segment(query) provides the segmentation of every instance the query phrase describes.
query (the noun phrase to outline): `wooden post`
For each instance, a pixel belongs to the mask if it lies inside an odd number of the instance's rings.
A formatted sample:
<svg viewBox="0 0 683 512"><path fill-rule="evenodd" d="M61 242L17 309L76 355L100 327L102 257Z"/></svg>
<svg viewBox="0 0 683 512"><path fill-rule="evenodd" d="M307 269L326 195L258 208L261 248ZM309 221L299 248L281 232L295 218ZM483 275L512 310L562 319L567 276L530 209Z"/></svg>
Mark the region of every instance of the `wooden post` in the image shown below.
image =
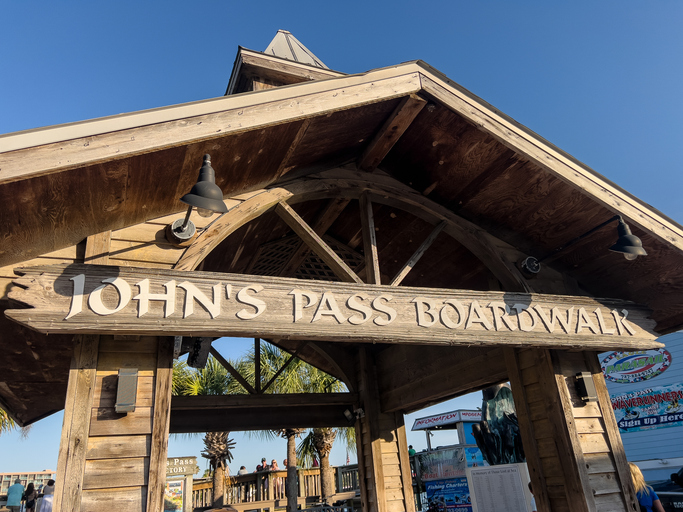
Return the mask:
<svg viewBox="0 0 683 512"><path fill-rule="evenodd" d="M56 478L54 510L68 512L81 510L81 496L86 458L86 452L95 384L99 336L85 335L76 337L67 391Z"/></svg>
<svg viewBox="0 0 683 512"><path fill-rule="evenodd" d="M359 451L359 473L364 481L361 485L361 501L365 495L366 505L364 509L370 512L415 512L408 452L402 416L400 413L381 413L373 359L364 346L359 349L359 379L358 388L365 415L360 421L360 435L358 443Z"/></svg>
<svg viewBox="0 0 683 512"><path fill-rule="evenodd" d="M532 484L540 512L567 510L571 512L592 512L604 510L630 512L638 511L620 439L607 393L593 352L559 352L542 349L505 349L505 355ZM596 402L583 402L575 390L575 375L583 371L591 371L600 399Z"/></svg>

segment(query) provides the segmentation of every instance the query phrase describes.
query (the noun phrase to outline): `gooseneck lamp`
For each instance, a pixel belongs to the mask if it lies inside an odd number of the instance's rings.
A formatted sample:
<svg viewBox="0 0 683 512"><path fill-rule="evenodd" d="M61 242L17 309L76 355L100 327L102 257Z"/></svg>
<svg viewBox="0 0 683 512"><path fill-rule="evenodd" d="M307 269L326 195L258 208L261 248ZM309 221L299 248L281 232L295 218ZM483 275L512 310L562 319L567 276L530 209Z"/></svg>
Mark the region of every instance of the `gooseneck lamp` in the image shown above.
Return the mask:
<svg viewBox="0 0 683 512"><path fill-rule="evenodd" d="M639 256L644 256L648 255L642 245L642 241L636 236L632 234L630 229L619 214L615 216L559 247L540 259L530 256L523 260L521 264L522 271L528 276L532 276L538 274L541 269L541 262L559 253L572 245L589 236L614 221L618 221L618 239L615 244L608 248L611 251L621 253L628 260L634 260Z"/></svg>
<svg viewBox="0 0 683 512"><path fill-rule="evenodd" d="M193 208L196 207L199 215L203 217L209 217L214 213L223 213L227 212L227 208L223 200L223 194L221 189L215 182L215 172L211 164L211 158L209 154L205 154L197 183L193 186L190 192L181 197L180 201L189 205L184 219L178 219L169 226L167 230L169 240L174 243L178 244L182 244L192 239L196 232L196 228L190 217Z"/></svg>

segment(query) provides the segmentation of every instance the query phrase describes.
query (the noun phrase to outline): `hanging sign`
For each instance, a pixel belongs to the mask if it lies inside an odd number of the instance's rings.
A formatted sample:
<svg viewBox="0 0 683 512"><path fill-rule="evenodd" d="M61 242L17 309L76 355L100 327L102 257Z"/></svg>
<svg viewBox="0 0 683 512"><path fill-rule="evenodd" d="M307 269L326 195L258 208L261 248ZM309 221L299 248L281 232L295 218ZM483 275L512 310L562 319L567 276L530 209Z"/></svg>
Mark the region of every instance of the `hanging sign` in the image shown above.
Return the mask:
<svg viewBox="0 0 683 512"><path fill-rule="evenodd" d="M648 349L664 346L656 342L649 310L630 302L582 297L401 287L314 281L260 276L90 265L70 265L22 268L9 295L10 300L28 307L5 311L9 318L43 333L153 334L200 336L254 336L336 341L399 342L474 345L483 343L514 346L550 346L556 348Z"/></svg>
<svg viewBox="0 0 683 512"><path fill-rule="evenodd" d="M602 359L601 364L604 376L608 380L613 382L626 384L635 383L654 378L658 376L668 369L671 364L672 356L667 350L662 348L654 350L622 352L612 352Z"/></svg>

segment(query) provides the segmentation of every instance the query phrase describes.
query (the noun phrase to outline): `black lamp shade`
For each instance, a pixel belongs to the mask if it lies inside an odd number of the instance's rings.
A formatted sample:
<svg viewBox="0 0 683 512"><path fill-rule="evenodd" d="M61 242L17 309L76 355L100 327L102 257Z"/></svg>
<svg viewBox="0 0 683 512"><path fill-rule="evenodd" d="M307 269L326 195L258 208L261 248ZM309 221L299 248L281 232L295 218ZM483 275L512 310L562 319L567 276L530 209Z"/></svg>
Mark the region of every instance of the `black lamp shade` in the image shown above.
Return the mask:
<svg viewBox="0 0 683 512"><path fill-rule="evenodd" d="M624 221L620 219L618 229L619 238L615 244L608 249L611 251L623 253L627 259L634 259L638 256L645 256L648 255L642 245L642 241L636 236L632 234L630 229Z"/></svg>
<svg viewBox="0 0 683 512"><path fill-rule="evenodd" d="M221 189L215 183L215 172L211 165L211 157L207 153L204 157L203 164L201 168L198 180L189 193L180 198L180 201L191 206L215 212L223 213L227 212L227 208L223 200L223 194Z"/></svg>

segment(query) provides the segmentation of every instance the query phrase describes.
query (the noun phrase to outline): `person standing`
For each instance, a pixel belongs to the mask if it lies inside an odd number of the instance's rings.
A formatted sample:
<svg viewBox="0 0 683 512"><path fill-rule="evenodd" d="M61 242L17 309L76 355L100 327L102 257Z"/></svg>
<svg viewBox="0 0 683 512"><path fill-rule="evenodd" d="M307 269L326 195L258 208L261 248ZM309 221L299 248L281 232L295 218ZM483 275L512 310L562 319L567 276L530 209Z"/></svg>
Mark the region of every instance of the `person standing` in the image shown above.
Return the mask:
<svg viewBox="0 0 683 512"><path fill-rule="evenodd" d="M648 512L665 512L662 504L659 498L653 489L645 483L644 477L638 466L633 463L629 462L629 465L632 481L637 494L637 498L641 507L641 510L646 510Z"/></svg>
<svg viewBox="0 0 683 512"><path fill-rule="evenodd" d="M410 446L409 444L409 448L408 453L410 457L414 456L416 453L416 452L411 444Z"/></svg>
<svg viewBox="0 0 683 512"><path fill-rule="evenodd" d="M36 501L38 496L37 490L34 487L33 481L27 485L26 490L24 494L24 498L26 503L25 506L25 512L34 512L35 510Z"/></svg>
<svg viewBox="0 0 683 512"><path fill-rule="evenodd" d="M9 487L8 491L8 495L7 508L12 512L19 512L24 492L24 488L19 478L17 478L12 486Z"/></svg>
<svg viewBox="0 0 683 512"><path fill-rule="evenodd" d="M51 478L43 489L43 498L41 503L41 507L39 512L52 512L52 507L54 495L54 487L55 481Z"/></svg>

